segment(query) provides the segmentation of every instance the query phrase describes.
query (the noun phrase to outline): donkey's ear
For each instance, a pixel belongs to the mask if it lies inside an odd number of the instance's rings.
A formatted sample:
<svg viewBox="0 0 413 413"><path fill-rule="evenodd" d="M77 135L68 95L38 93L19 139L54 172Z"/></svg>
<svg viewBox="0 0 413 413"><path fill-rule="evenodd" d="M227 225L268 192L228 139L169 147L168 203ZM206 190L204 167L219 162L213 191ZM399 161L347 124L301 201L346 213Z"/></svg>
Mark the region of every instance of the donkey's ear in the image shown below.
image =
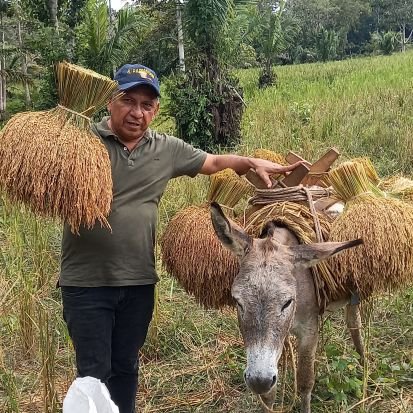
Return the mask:
<svg viewBox="0 0 413 413"><path fill-rule="evenodd" d="M294 263L299 266L304 266L306 269L315 265L320 261L328 258L340 252L353 247L363 244L363 239L356 239L356 240L341 242L333 242L317 243L305 245L303 244L289 248L292 251Z"/></svg>
<svg viewBox="0 0 413 413"><path fill-rule="evenodd" d="M242 258L251 248L253 240L241 227L227 219L218 203L213 202L211 205L211 217L213 226L216 234L223 245L235 254L238 258Z"/></svg>

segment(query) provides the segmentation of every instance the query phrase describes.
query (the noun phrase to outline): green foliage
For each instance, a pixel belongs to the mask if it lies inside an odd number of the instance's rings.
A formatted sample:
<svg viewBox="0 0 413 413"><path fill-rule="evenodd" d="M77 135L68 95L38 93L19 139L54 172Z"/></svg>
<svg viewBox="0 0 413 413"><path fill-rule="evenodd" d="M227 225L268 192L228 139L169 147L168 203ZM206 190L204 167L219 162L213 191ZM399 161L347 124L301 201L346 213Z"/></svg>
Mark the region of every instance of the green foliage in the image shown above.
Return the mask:
<svg viewBox="0 0 413 413"><path fill-rule="evenodd" d="M174 76L165 82L166 93L169 98L166 109L170 116L175 118L177 136L194 145L208 151L215 151L220 148L233 148L240 140L240 126L242 110L242 103L240 98L234 91L239 87L236 79L229 75L221 74L219 84L211 77L206 69L199 66L191 68L191 73Z"/></svg>
<svg viewBox="0 0 413 413"><path fill-rule="evenodd" d="M375 53L382 53L386 55L390 55L395 51L397 40L396 38L397 34L391 31L384 33L376 32L371 35L370 46L370 50Z"/></svg>
<svg viewBox="0 0 413 413"><path fill-rule="evenodd" d="M324 386L328 394L324 397L332 397L338 406L347 406L348 402L351 397L361 398L363 393L362 367L357 358L357 353L353 352L343 356L343 350L338 348L335 344L331 343L326 345L325 350L328 361L328 374L319 379L320 385Z"/></svg>
<svg viewBox="0 0 413 413"><path fill-rule="evenodd" d="M126 8L119 10L112 25L109 19L109 11L106 0L88 0L83 11L84 15L83 20L77 29L78 47L77 53L80 63L100 73L111 76L115 68L126 62L133 48L137 47L139 36L139 31L145 21L138 9Z"/></svg>
<svg viewBox="0 0 413 413"><path fill-rule="evenodd" d="M382 36L381 49L383 53L388 55L392 53L395 49L396 45L396 34L393 32L387 32Z"/></svg>
<svg viewBox="0 0 413 413"><path fill-rule="evenodd" d="M243 117L242 126L242 133L246 147L263 147L280 152L292 150L313 161L323 154L330 146L336 146L342 154L343 159L364 155L371 157L381 174L402 173L409 174L413 173L412 159L413 151L411 136L413 125L413 97L412 93L413 81L409 73L413 64L413 55L411 51L404 54L398 54L359 59L348 59L344 61L279 67L277 71L279 85L258 92L256 85L258 69L250 69L237 72L245 93L245 99L248 104Z"/></svg>
<svg viewBox="0 0 413 413"><path fill-rule="evenodd" d="M228 17L234 6L233 0L189 0L186 5L184 12L185 27L187 34L199 52L207 55L211 55L215 53L218 47L221 37L228 25Z"/></svg>
<svg viewBox="0 0 413 413"><path fill-rule="evenodd" d="M178 136L187 141L197 146L210 151L225 147L229 148L239 143L241 118L243 110L242 98L237 90L238 86L237 81L229 74L227 64L220 51L225 50L219 45L228 26L234 6L233 0L189 0L185 7L184 20L187 35L192 46L190 59L186 59L187 73L171 79L167 84L167 93L170 99L166 109L175 119Z"/></svg>
<svg viewBox="0 0 413 413"><path fill-rule="evenodd" d="M332 60L337 56L337 50L339 42L339 39L336 32L333 30L328 30L324 28L321 28L317 36L316 41L316 46L318 58L323 61Z"/></svg>
<svg viewBox="0 0 413 413"><path fill-rule="evenodd" d="M138 43L131 53L130 61L137 62L141 62L150 67L160 76L168 75L177 67L178 61L177 34L176 11L176 4L173 2L168 2L159 7L140 7L140 12L145 22L141 27L139 31Z"/></svg>
<svg viewBox="0 0 413 413"><path fill-rule="evenodd" d="M31 39L27 38L27 47L37 50L39 54L38 59L38 64L43 68L42 75L38 84L39 92L39 96L35 103L35 109L47 109L56 106L58 99L55 83L54 66L57 62L69 59L69 47L71 32L61 23L58 34L54 28L38 24L34 31L35 35Z"/></svg>

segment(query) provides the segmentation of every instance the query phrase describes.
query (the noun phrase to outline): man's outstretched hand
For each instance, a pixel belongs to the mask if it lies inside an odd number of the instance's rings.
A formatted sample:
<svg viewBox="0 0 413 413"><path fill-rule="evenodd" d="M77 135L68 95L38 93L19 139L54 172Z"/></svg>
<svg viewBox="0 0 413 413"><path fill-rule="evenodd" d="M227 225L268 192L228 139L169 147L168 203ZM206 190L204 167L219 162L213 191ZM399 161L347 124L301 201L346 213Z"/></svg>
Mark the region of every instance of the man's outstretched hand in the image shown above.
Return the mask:
<svg viewBox="0 0 413 413"><path fill-rule="evenodd" d="M299 161L293 164L285 166L265 160L256 158L251 158L252 165L251 167L254 171L262 180L266 184L267 188L271 188L272 182L269 176L276 174L286 174L292 171L299 166L306 163L302 161Z"/></svg>

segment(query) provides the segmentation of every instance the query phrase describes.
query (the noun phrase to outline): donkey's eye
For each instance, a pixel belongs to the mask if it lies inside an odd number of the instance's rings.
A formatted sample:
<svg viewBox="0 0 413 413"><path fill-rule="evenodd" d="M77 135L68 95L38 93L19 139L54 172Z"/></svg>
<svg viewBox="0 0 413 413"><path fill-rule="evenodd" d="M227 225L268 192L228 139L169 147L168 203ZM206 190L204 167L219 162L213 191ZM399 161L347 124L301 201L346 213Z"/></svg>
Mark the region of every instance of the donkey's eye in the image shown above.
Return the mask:
<svg viewBox="0 0 413 413"><path fill-rule="evenodd" d="M236 305L241 314L245 313L244 312L244 309L240 302L238 301L236 301Z"/></svg>
<svg viewBox="0 0 413 413"><path fill-rule="evenodd" d="M283 306L281 310L281 312L282 312L290 306L293 300L294 299L289 299Z"/></svg>

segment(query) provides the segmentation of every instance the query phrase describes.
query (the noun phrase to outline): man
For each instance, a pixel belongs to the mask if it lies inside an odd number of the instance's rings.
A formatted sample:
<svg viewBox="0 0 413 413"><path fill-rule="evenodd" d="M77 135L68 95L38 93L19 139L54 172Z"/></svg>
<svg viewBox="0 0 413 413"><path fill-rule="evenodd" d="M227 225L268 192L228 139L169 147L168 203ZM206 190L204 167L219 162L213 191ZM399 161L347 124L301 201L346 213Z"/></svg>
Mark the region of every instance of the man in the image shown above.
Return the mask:
<svg viewBox="0 0 413 413"><path fill-rule="evenodd" d="M267 161L232 155L212 155L197 149L179 139L150 130L149 126L159 110L159 83L154 71L141 65L124 65L115 75L123 95L110 101L108 105L110 116L93 126L93 130L106 146L111 160L113 183L113 201L109 221L112 231L97 226L91 229L81 228L79 235L72 234L67 226L63 234L61 272L59 283L62 291L64 317L75 348L78 376L91 376L99 379L107 385L112 399L118 406L121 413L134 413L138 370L137 355L145 340L154 304L154 286L158 279L155 270L154 251L155 235L159 201L169 180L182 175L194 176L199 173L209 175L226 168L231 168L239 174L245 174L251 167L270 186L269 174L291 171L296 165L285 167Z"/></svg>

